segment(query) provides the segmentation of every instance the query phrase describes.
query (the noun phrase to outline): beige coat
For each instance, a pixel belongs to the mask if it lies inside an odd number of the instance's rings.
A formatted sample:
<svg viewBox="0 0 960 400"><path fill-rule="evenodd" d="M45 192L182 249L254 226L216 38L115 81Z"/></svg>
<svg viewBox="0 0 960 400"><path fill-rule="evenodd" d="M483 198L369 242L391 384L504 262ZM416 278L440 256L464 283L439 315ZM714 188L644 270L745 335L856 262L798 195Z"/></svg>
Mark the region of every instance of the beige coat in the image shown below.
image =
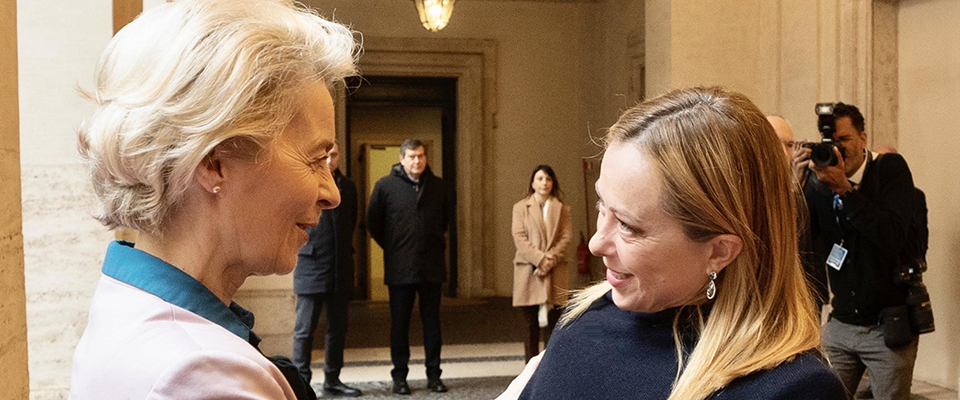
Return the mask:
<svg viewBox="0 0 960 400"><path fill-rule="evenodd" d="M568 271L569 259L568 248L572 235L570 207L554 199L547 216L552 222L553 230L547 233L542 211L532 195L514 204L513 208L512 233L517 250L514 260L513 306L517 307L543 304L547 302L561 306L567 303L569 284ZM558 261L545 277L537 277L533 271L533 266L538 266L547 253L555 255Z"/></svg>

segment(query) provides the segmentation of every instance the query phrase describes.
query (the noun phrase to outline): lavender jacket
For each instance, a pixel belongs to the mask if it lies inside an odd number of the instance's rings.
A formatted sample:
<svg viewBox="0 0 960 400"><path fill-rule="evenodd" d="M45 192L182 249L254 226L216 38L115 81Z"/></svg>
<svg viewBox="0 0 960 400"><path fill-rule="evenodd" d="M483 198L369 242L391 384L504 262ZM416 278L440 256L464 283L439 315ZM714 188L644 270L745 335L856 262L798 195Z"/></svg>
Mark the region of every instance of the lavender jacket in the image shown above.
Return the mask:
<svg viewBox="0 0 960 400"><path fill-rule="evenodd" d="M169 264L120 242L112 242L108 250L101 278L91 304L88 324L74 353L70 400L98 399L296 399L295 394L279 370L255 347L259 340L238 311L247 312L234 305L228 308L199 283Z"/></svg>

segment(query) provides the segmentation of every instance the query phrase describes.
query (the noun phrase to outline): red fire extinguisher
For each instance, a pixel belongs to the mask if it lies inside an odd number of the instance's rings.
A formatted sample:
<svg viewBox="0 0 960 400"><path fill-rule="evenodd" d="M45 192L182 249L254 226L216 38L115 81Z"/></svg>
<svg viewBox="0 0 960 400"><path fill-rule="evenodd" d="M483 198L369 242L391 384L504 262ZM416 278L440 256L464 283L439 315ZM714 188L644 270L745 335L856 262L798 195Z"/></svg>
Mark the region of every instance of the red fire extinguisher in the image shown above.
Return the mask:
<svg viewBox="0 0 960 400"><path fill-rule="evenodd" d="M577 272L580 274L587 275L591 274L589 262L590 258L590 253L583 233L581 230L580 235L581 242L577 247L577 265L578 263Z"/></svg>

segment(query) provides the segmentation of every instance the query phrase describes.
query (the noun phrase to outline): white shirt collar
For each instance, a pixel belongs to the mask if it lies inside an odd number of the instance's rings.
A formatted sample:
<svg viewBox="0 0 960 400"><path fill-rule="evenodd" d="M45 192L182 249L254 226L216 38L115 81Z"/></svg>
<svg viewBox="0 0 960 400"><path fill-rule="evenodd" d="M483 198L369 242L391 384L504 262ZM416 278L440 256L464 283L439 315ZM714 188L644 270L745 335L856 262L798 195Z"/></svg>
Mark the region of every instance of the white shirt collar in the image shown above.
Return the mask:
<svg viewBox="0 0 960 400"><path fill-rule="evenodd" d="M878 154L869 150L865 150L865 157L863 162L856 172L850 177L848 179L854 186L858 186L862 180L864 171L866 166L868 162L876 158Z"/></svg>

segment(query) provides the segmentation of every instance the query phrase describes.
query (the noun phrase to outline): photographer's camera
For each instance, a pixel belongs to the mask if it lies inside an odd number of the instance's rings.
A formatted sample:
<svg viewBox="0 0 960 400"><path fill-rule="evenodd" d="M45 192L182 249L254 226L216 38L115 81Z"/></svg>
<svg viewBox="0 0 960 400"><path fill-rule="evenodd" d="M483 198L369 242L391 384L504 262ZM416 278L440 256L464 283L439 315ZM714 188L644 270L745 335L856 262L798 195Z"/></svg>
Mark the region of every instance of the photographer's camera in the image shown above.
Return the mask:
<svg viewBox="0 0 960 400"><path fill-rule="evenodd" d="M833 135L836 130L834 111L835 103L817 103L815 109L818 119L818 128L822 137L821 142L817 143L805 143L801 146L811 149L811 159L815 165L822 167L827 166L833 166L839 164L834 150L837 146L833 142ZM844 149L840 148L841 156Z"/></svg>

